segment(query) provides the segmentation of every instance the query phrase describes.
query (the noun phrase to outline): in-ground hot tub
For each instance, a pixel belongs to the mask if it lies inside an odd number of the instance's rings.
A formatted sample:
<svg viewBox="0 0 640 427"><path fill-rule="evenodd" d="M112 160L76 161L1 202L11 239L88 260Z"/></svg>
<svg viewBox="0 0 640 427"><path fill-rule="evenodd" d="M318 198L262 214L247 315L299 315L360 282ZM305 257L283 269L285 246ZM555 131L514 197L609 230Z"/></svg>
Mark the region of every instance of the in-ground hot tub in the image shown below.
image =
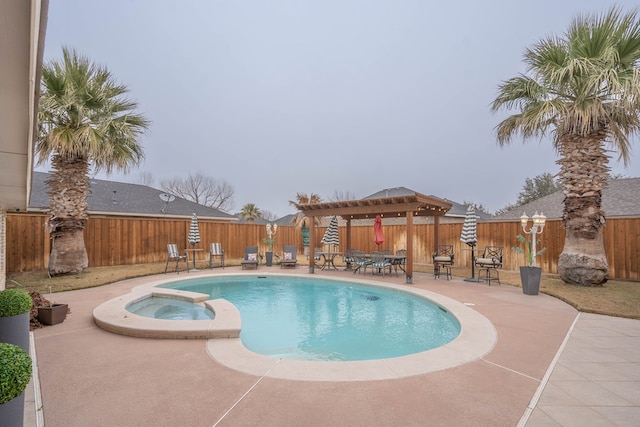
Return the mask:
<svg viewBox="0 0 640 427"><path fill-rule="evenodd" d="M239 338L241 327L240 313L234 305L223 299L208 300L208 295L195 292L155 288L142 290L111 300L97 307L93 313L94 320L99 327L112 332L133 337L160 338L189 338L198 339L221 338ZM165 303L158 310L164 310L166 317L157 317L133 313L130 308L144 310L145 307L162 300L174 300L177 304ZM176 314L180 311L175 307L182 307L182 315L176 318ZM185 309L189 304L194 304L191 309ZM191 313L193 318L189 319L186 313Z"/></svg>

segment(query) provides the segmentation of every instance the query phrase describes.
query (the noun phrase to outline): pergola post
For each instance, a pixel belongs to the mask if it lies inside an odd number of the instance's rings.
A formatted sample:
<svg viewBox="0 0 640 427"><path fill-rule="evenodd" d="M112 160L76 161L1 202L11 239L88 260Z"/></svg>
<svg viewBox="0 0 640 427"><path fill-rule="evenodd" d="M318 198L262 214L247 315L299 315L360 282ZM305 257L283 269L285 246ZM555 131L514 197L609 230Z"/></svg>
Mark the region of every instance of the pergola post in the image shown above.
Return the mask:
<svg viewBox="0 0 640 427"><path fill-rule="evenodd" d="M315 217L310 217L309 238L309 273L314 275L315 246Z"/></svg>
<svg viewBox="0 0 640 427"><path fill-rule="evenodd" d="M413 251L413 210L407 211L406 218L407 247L407 256L405 268L406 274L406 284L413 284L413 260L414 256Z"/></svg>

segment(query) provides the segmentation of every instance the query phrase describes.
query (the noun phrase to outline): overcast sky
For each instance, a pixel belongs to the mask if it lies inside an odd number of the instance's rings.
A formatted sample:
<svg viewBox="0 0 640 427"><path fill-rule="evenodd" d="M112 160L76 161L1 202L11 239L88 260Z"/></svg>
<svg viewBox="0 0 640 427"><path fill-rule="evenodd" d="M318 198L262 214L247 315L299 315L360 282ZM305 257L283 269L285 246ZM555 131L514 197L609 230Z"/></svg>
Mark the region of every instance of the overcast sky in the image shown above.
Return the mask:
<svg viewBox="0 0 640 427"><path fill-rule="evenodd" d="M363 197L383 189L403 186L418 192L460 202L473 201L493 211L515 202L525 180L546 172L557 174L556 155L549 140L516 141L505 149L497 146L494 128L505 115L493 115L489 108L500 82L525 71L522 61L524 49L545 36L565 32L576 13L602 12L615 3L631 8L637 1L581 0L471 0L449 1L405 0L109 0L50 0L45 59L61 58L62 46L70 46L110 70L153 124L142 139L146 157L143 165L125 176L116 174L106 179L138 183L142 171L151 173L158 188L160 181L199 172L234 186L234 213L250 202L281 217L296 210L287 203L298 193L317 193L326 201L336 190ZM612 159L613 172L630 177L640 176L640 148L636 137L630 168Z"/></svg>

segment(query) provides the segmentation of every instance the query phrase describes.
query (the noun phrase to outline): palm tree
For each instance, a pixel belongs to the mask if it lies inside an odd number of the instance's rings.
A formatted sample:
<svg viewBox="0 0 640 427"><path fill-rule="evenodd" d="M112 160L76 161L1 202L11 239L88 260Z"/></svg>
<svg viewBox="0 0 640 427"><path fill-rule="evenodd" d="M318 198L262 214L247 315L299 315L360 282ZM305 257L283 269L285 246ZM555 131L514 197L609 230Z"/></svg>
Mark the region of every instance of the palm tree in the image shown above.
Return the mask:
<svg viewBox="0 0 640 427"><path fill-rule="evenodd" d="M148 126L149 122L143 115L134 112L138 104L125 98L128 88L116 83L108 70L93 64L90 60L67 48L63 48L63 58L61 62L53 60L43 66L39 110L39 132L35 147L39 165L50 160L53 172L47 183L50 200L48 225L52 240L49 271L52 275L82 272L89 264L83 236L87 218L87 197L89 193L89 170L111 172L115 169L126 171L140 162L144 156L141 144L138 139Z"/></svg>
<svg viewBox="0 0 640 427"><path fill-rule="evenodd" d="M491 107L494 112L503 108L519 110L517 114L508 117L497 126L498 145L505 146L517 133L526 138L553 133L553 144L560 158L557 162L561 167L559 177L565 195L563 221L566 232L565 244L558 263L558 273L565 282L580 285L601 285L608 280L608 266L602 238L602 228L606 220L601 207L602 191L606 184L609 168L606 147L616 151L624 162L628 164L630 149L629 137L640 131L640 24L636 10L624 14L615 6L603 15L583 15L576 17L564 36L544 38L526 51L524 58L529 73L503 82Z"/></svg>
<svg viewBox="0 0 640 427"><path fill-rule="evenodd" d="M306 221L307 219L303 212L298 210L291 222L293 224L301 229L301 234L303 245L304 254L308 256L310 237L309 235L310 231ZM298 205L307 204L312 204L321 203L321 199L319 195L312 193L308 194L302 193L296 193L296 201L289 201L290 205L297 207ZM319 225L321 220L317 217L313 217L314 225Z"/></svg>
<svg viewBox="0 0 640 427"><path fill-rule="evenodd" d="M254 222L258 218L262 216L260 209L256 205L252 203L248 203L244 205L239 214L240 217L244 219L248 222Z"/></svg>
<svg viewBox="0 0 640 427"><path fill-rule="evenodd" d="M303 193L296 193L296 201L289 201L290 205L296 207L299 205L308 204L312 204L321 203L321 197L314 193L307 194ZM292 220L292 223L297 227L306 227L306 218L302 212L298 211ZM314 224L318 225L320 220L316 217L314 217Z"/></svg>

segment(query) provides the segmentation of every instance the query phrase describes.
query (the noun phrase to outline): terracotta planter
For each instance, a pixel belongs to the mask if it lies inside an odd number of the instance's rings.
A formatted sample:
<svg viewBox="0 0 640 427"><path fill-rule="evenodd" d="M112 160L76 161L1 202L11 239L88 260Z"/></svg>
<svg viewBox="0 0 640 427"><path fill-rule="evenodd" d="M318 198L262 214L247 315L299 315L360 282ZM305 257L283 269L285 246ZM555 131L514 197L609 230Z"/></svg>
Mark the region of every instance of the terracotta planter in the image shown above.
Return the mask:
<svg viewBox="0 0 640 427"><path fill-rule="evenodd" d="M68 304L54 304L49 307L38 307L38 320L42 323L48 325L54 325L63 322L66 317L68 309Z"/></svg>
<svg viewBox="0 0 640 427"><path fill-rule="evenodd" d="M536 267L520 266L520 273L523 293L527 295L538 295L539 291L541 276L541 271L542 271L540 267Z"/></svg>

